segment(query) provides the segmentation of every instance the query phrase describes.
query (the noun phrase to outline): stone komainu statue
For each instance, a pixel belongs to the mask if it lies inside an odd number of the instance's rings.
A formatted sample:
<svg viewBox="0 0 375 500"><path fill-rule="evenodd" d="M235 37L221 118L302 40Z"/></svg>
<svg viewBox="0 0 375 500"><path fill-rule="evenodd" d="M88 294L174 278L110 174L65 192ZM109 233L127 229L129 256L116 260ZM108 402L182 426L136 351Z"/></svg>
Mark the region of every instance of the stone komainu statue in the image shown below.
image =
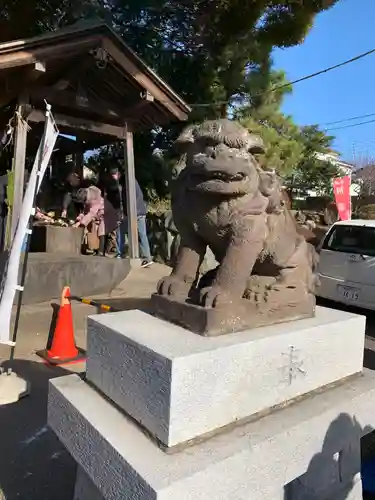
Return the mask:
<svg viewBox="0 0 375 500"><path fill-rule="evenodd" d="M245 298L253 302L258 310L265 310L284 306L297 313L300 306L310 308L313 316L315 308L314 290L315 284L314 266L315 258L314 250L297 231L296 223L286 207L280 184L275 173L261 168L253 155L264 152L263 141L236 122L222 119L188 127L176 141L182 155L179 164L179 173L172 190L172 204L173 218L181 239L177 261L170 276L163 278L158 285L158 294L184 299L195 296L197 303L205 307L227 306ZM199 269L208 246L212 251L220 265L199 279Z"/></svg>

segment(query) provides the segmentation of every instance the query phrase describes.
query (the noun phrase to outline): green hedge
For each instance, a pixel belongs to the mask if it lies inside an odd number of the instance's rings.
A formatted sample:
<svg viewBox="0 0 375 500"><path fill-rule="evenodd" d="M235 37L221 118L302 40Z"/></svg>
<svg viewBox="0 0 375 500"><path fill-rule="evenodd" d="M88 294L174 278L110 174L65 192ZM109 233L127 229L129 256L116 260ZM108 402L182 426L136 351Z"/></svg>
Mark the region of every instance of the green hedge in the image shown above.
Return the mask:
<svg viewBox="0 0 375 500"><path fill-rule="evenodd" d="M358 218L365 219L375 219L375 204L367 204L369 205L364 205L360 207L359 207L355 210L355 214Z"/></svg>

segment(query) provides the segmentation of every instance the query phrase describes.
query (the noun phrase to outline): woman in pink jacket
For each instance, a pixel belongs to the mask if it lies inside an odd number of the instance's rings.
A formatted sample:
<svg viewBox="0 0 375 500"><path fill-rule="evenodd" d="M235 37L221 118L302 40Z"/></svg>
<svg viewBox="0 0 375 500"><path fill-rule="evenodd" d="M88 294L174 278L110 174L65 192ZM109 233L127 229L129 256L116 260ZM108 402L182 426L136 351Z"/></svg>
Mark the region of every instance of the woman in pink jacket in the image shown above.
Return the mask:
<svg viewBox="0 0 375 500"><path fill-rule="evenodd" d="M77 217L74 227L82 226L86 227L91 223L95 224L99 240L99 249L97 253L102 256L105 256L106 247L109 234L117 228L117 213L111 203L102 196L100 189L94 186L90 186L89 188L79 190L77 194L77 198L84 203L84 212Z"/></svg>

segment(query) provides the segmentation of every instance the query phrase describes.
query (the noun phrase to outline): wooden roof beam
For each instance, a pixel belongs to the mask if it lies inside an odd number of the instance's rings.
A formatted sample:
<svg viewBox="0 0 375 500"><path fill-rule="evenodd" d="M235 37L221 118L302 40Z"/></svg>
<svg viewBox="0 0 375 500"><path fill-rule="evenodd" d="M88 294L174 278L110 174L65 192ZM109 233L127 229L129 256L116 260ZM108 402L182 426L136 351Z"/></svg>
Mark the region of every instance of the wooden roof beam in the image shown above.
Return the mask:
<svg viewBox="0 0 375 500"><path fill-rule="evenodd" d="M59 92L67 89L75 77L81 72L83 72L90 67L94 63L93 58L89 55L85 56L87 57L80 58L77 64L73 65L68 71L65 71L63 77L62 77L52 84L49 91L50 100L53 94L54 95Z"/></svg>
<svg viewBox="0 0 375 500"><path fill-rule="evenodd" d="M146 113L148 106L154 102L154 96L147 91L141 93L141 100L134 104L134 105L124 109L122 115L123 119L130 122L135 121L140 119L142 113Z"/></svg>
<svg viewBox="0 0 375 500"><path fill-rule="evenodd" d="M37 61L26 68L25 74L22 78L18 75L15 75L13 79L6 79L5 84L6 88L0 95L0 107L7 104L21 94L41 76L46 73L46 66L44 62L40 61Z"/></svg>
<svg viewBox="0 0 375 500"><path fill-rule="evenodd" d="M87 51L100 46L102 37L100 35L96 35L79 40L74 40L70 42L65 42L54 45L43 46L30 50L24 50L20 49L19 51L0 54L0 70L33 64L45 59L66 58L72 55Z"/></svg>
<svg viewBox="0 0 375 500"><path fill-rule="evenodd" d="M78 132L82 130L88 132L101 135L105 135L115 137L119 139L124 139L126 135L126 131L125 126L121 127L93 121L87 119L79 118L54 113L52 108L52 112L57 125L63 128ZM43 111L35 109L31 113L28 118L29 121L34 122L43 122L45 119L45 114Z"/></svg>
<svg viewBox="0 0 375 500"><path fill-rule="evenodd" d="M116 120L123 122L127 120L133 121L139 118L140 114L146 110L148 106L154 102L154 96L147 92L141 93L141 100L132 106L128 107L115 106L96 98L88 96L84 98L79 98L75 92L71 91L64 91L56 92L56 88L44 87L39 87L31 92L30 97L40 101L45 99L52 105L73 109L79 111L84 111L99 114L105 119Z"/></svg>
<svg viewBox="0 0 375 500"><path fill-rule="evenodd" d="M40 61L36 61L33 65L32 70L31 70L33 74L35 74L39 76L44 73L46 72L46 65L44 62Z"/></svg>
<svg viewBox="0 0 375 500"><path fill-rule="evenodd" d="M133 62L109 39L105 38L103 41L103 47L113 59L119 65L136 80L143 89L147 91L166 108L168 109L170 113L180 120L183 121L187 119L188 115L167 96L159 87L145 73L141 72Z"/></svg>
<svg viewBox="0 0 375 500"><path fill-rule="evenodd" d="M81 98L73 91L59 91L54 88L48 87L39 87L30 94L31 98L35 98L39 101L45 99L52 105L74 109L78 111L89 111L102 116L108 119L114 119L121 120L121 115L112 108L105 102L95 98L89 97Z"/></svg>

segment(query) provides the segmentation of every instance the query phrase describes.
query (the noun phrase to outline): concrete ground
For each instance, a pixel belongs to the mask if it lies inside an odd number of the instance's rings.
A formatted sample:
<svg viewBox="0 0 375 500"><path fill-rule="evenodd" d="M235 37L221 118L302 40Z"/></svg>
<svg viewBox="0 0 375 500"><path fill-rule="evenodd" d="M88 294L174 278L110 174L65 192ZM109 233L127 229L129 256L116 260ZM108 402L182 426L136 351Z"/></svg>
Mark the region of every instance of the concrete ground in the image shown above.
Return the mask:
<svg viewBox="0 0 375 500"><path fill-rule="evenodd" d="M57 307L52 303L23 307L16 353L16 360L13 366L14 370L31 383L31 395L14 404L0 407L0 500L72 500L76 466L73 460L52 432L46 426L48 382L50 378L62 376L74 371L79 372L84 371L84 364L69 365L62 368L51 368L43 364L34 352L45 347L49 337L49 333L53 326L53 314ZM149 268L133 270L124 282L107 297L91 297L122 310L138 308L147 311L149 306L149 297L154 290L159 279L169 273L169 268L156 264ZM79 346L84 348L86 343L86 317L97 312L94 307L74 302L73 309L76 341ZM368 368L375 369L375 314L369 314L367 322L365 364ZM373 435L364 442L364 455L375 456L375 439ZM9 349L0 346L0 360L6 360Z"/></svg>

